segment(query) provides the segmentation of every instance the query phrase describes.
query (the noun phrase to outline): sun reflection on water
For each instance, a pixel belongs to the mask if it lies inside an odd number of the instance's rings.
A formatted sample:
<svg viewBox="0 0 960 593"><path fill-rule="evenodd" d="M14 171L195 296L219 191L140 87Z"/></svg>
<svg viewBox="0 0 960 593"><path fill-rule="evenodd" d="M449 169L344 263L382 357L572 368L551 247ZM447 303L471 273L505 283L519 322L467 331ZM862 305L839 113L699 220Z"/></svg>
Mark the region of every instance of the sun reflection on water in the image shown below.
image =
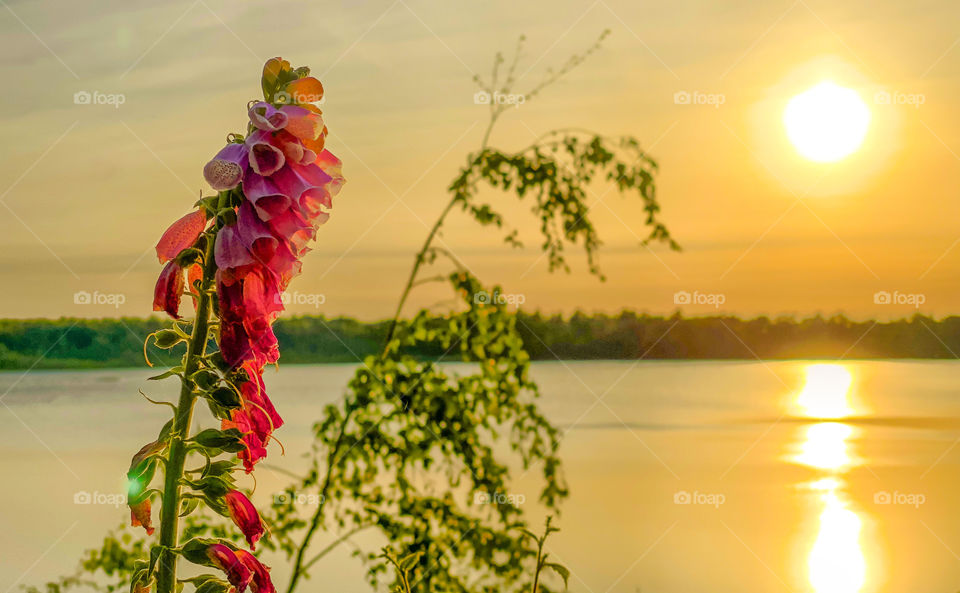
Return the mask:
<svg viewBox="0 0 960 593"><path fill-rule="evenodd" d="M806 426L805 440L801 443L799 453L794 457L795 461L807 466L827 470L843 470L850 467L855 463L850 450L849 439L854 433L854 428L847 424L836 422L822 422Z"/></svg>
<svg viewBox="0 0 960 593"><path fill-rule="evenodd" d="M819 527L818 534L808 557L809 579L815 593L854 593L860 590L864 584L866 573L866 560L861 547L860 537L862 524L860 516L848 507L847 503L841 498L842 481L827 478L814 483L814 488L821 490L820 496L823 506L819 519Z"/></svg>
<svg viewBox="0 0 960 593"><path fill-rule="evenodd" d="M854 411L849 401L849 392L852 381L852 375L846 367L836 364L816 364L806 367L806 381L803 389L796 397L796 403L804 416L814 418L842 418L852 415Z"/></svg>
<svg viewBox="0 0 960 593"><path fill-rule="evenodd" d="M821 507L818 530L808 557L808 577L814 593L857 593L863 587L867 571L867 565L861 542L862 521L860 515L853 510L844 495L844 473L857 463L851 442L856 433L854 426L841 422L816 422L807 426L798 453L791 458L794 462L826 472L826 476L807 485L817 494ZM841 365L831 364L814 364L806 368L806 383L794 402L804 417L839 419L848 417L856 413L850 403L849 394L853 379L849 370Z"/></svg>

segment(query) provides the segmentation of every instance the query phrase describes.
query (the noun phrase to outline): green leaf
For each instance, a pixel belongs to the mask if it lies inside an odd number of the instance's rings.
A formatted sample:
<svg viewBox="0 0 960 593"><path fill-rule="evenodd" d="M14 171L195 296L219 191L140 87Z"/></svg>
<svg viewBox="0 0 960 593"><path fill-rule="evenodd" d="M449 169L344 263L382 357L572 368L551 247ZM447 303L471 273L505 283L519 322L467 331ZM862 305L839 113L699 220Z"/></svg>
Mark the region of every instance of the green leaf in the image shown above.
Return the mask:
<svg viewBox="0 0 960 593"><path fill-rule="evenodd" d="M231 226L235 224L237 220L237 214L235 209L231 208L225 208L216 213L221 226Z"/></svg>
<svg viewBox="0 0 960 593"><path fill-rule="evenodd" d="M217 579L218 577L212 574L203 574L194 577L179 579L183 582L192 584L198 586L212 579Z"/></svg>
<svg viewBox="0 0 960 593"><path fill-rule="evenodd" d="M211 391L206 397L224 409L236 409L242 407L242 399L235 388L226 386L221 386Z"/></svg>
<svg viewBox="0 0 960 593"><path fill-rule="evenodd" d="M161 374L149 377L148 376L148 380L161 380L173 376L179 376L183 371L182 366L177 366L172 368L165 372Z"/></svg>
<svg viewBox="0 0 960 593"><path fill-rule="evenodd" d="M146 584L150 579L150 572L148 568L144 567L137 570L131 578L130 587L130 593L134 593L138 586L142 584Z"/></svg>
<svg viewBox="0 0 960 593"><path fill-rule="evenodd" d="M152 460L147 466L142 474L135 476L128 475L128 504L139 504L148 496L149 486L153 479L156 469L159 464L156 460Z"/></svg>
<svg viewBox="0 0 960 593"><path fill-rule="evenodd" d="M179 515L180 517L184 517L192 513L198 507L200 502L198 498L192 497L187 497L182 500L181 509Z"/></svg>
<svg viewBox="0 0 960 593"><path fill-rule="evenodd" d="M203 256L203 252L199 249L192 247L180 252L175 258L177 265L184 269L195 263L199 262Z"/></svg>
<svg viewBox="0 0 960 593"><path fill-rule="evenodd" d="M165 423L158 435L158 440L167 440L169 437L172 430L174 423L172 419Z"/></svg>
<svg viewBox="0 0 960 593"><path fill-rule="evenodd" d="M225 581L215 578L211 578L196 587L196 593L226 593L232 590L232 585Z"/></svg>
<svg viewBox="0 0 960 593"><path fill-rule="evenodd" d="M222 372L225 373L229 372L232 368L223 357L221 351L214 351L206 357L209 364L216 368Z"/></svg>
<svg viewBox="0 0 960 593"><path fill-rule="evenodd" d="M179 554L188 561L194 564L218 568L208 556L207 551L211 545L216 544L224 545L234 551L238 549L234 543L225 539L203 538L193 538L182 545L179 550Z"/></svg>
<svg viewBox="0 0 960 593"><path fill-rule="evenodd" d="M190 379L201 391L205 392L210 390L219 383L220 379L221 379L218 373L209 369L200 369L191 375Z"/></svg>
<svg viewBox="0 0 960 593"><path fill-rule="evenodd" d="M157 347L163 349L169 349L180 343L185 341L176 331L169 329L161 330L153 334L154 342Z"/></svg>
<svg viewBox="0 0 960 593"><path fill-rule="evenodd" d="M216 214L217 206L219 200L219 196L208 196L200 199L193 205L196 207L204 208L207 219L213 218Z"/></svg>
<svg viewBox="0 0 960 593"><path fill-rule="evenodd" d="M207 551L212 544L219 543L216 539L200 538L193 538L182 545L180 549L180 554L183 558L192 563L205 566L213 566L212 562L208 556Z"/></svg>
<svg viewBox="0 0 960 593"><path fill-rule="evenodd" d="M202 493L214 500L219 500L235 488L232 478L228 475L222 476L208 476L196 481L186 481L189 486L195 490Z"/></svg>
<svg viewBox="0 0 960 593"><path fill-rule="evenodd" d="M219 495L215 496L207 494L204 494L203 499L204 503L212 510L218 514L225 517L229 517L229 511L224 501L223 495Z"/></svg>
<svg viewBox="0 0 960 593"><path fill-rule="evenodd" d="M150 574L152 574L160 557L163 552L164 548L158 545L154 546L150 549L149 565L148 570Z"/></svg>
<svg viewBox="0 0 960 593"><path fill-rule="evenodd" d="M242 441L242 433L237 429L233 428L223 431L211 428L202 431L193 437L193 441L206 448L219 449L226 452L238 452L244 450L245 446Z"/></svg>
<svg viewBox="0 0 960 593"><path fill-rule="evenodd" d="M521 530L523 534L534 539L535 540L539 540L540 536L525 528L522 528Z"/></svg>
<svg viewBox="0 0 960 593"><path fill-rule="evenodd" d="M149 465L154 464L156 459L161 456L166 452L168 444L167 439L159 439L143 446L132 458L127 474L128 479L136 478L143 475L150 469Z"/></svg>
<svg viewBox="0 0 960 593"><path fill-rule="evenodd" d="M565 588L566 590L568 587L568 582L570 575L570 571L564 566L560 564L556 563L547 563L544 567L551 569L563 579Z"/></svg>
<svg viewBox="0 0 960 593"><path fill-rule="evenodd" d="M206 467L202 477L211 476L215 476L230 475L233 468L236 468L236 461L232 460L223 460L215 462Z"/></svg>
<svg viewBox="0 0 960 593"><path fill-rule="evenodd" d="M211 413L215 418L224 419L230 419L231 415L229 411L218 404L209 398L205 398L205 400Z"/></svg>

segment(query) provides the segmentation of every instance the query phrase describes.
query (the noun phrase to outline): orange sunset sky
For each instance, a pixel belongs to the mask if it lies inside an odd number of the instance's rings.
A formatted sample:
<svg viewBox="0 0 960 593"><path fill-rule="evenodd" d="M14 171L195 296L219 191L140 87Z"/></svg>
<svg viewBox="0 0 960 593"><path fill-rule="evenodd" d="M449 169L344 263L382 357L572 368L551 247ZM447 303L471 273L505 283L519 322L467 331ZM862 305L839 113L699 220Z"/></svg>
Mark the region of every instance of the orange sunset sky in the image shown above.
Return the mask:
<svg viewBox="0 0 960 593"><path fill-rule="evenodd" d="M509 250L497 235L454 214L443 236L444 244L483 280L525 297L524 309L551 312L636 310L670 314L676 291L723 294L723 306L682 306L686 314L847 314L856 318L957 313L960 270L960 15L954 2L829 1L640 3L626 0L438 2L410 0L313 2L5 1L0 9L0 80L4 80L0 169L0 311L4 317L148 316L158 264L151 250L161 232L206 191L200 171L231 131L242 131L247 101L257 96L261 63L275 54L311 67L328 90L323 110L331 133L327 146L344 161L347 184L292 290L324 296L322 305L292 305L292 312L379 319L391 314L416 249L448 199L444 189L481 140L488 109L474 103L474 73L487 74L496 50L511 51L521 33L527 36L519 93L610 28L611 36L590 60L537 98L505 113L491 139L493 146L516 150L551 128L575 126L636 136L661 166L657 187L665 221L685 251L641 247L643 213L638 204L597 183L590 212L605 243L599 257L608 282L587 275L582 257L570 250L573 274L549 274L539 254L535 222L526 210L490 193L526 238L527 250ZM870 111L870 123L860 149L834 163L816 163L800 155L786 136L782 115L788 100L827 79L856 92ZM121 304L74 304L79 291L124 295ZM122 105L74 103L76 92L123 95ZM876 291L922 296L922 304L875 304ZM412 303L427 306L447 296L424 289Z"/></svg>

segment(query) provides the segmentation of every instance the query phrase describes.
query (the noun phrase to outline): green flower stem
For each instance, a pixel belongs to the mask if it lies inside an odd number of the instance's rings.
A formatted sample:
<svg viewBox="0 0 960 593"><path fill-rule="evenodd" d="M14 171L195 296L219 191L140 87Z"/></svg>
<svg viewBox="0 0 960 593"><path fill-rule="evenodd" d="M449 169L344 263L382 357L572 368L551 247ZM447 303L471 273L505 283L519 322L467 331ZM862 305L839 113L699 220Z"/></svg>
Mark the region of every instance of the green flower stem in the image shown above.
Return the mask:
<svg viewBox="0 0 960 593"><path fill-rule="evenodd" d="M216 269L214 253L215 233L208 235L203 264L203 278L197 300L196 317L188 346L184 368L184 376L171 436L170 448L165 470L162 500L159 544L163 549L157 569L157 593L175 593L177 580L177 558L171 550L179 546L179 513L181 494L181 484L187 452L186 442L192 421L195 399L193 382L188 379L199 367L200 361L206 352L210 315L212 304L209 292ZM225 206L228 193L220 192L217 210Z"/></svg>

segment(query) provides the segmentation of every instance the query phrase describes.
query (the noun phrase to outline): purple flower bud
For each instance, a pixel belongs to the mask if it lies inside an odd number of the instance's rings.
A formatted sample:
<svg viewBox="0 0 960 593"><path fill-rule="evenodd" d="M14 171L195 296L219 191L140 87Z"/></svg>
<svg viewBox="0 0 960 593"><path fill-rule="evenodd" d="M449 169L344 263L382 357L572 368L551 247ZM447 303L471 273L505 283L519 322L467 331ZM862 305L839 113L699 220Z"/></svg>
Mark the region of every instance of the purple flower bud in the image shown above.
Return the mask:
<svg viewBox="0 0 960 593"><path fill-rule="evenodd" d="M283 112L278 110L271 104L264 102L258 102L249 109L248 114L250 120L258 129L272 132L283 129L287 124L288 116Z"/></svg>

